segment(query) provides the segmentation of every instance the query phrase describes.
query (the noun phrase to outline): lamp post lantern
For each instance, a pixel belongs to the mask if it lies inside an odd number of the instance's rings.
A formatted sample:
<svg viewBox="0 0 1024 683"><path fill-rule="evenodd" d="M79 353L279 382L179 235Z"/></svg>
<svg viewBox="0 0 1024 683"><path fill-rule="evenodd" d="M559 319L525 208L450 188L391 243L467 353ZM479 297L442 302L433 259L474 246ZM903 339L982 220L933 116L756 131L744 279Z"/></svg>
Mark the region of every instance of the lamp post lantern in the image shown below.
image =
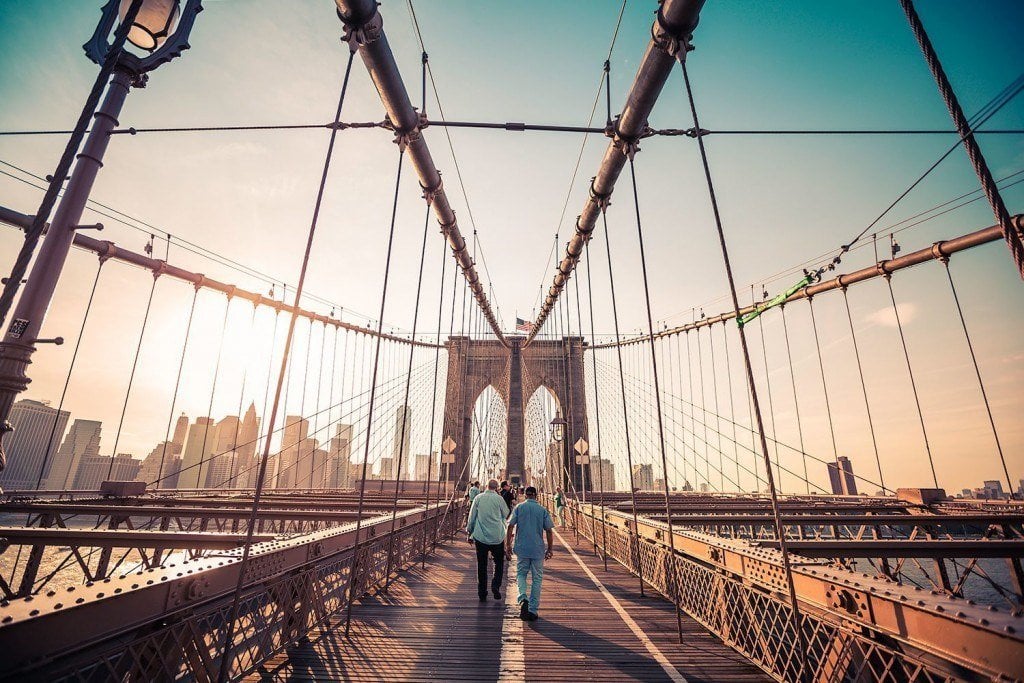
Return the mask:
<svg viewBox="0 0 1024 683"><path fill-rule="evenodd" d="M560 444L561 455L560 472L558 479L563 479L563 485L569 485L564 481L566 464L568 464L568 444L565 440L566 426L566 420L562 417L560 409L552 420L550 424L552 438L555 442Z"/></svg>
<svg viewBox="0 0 1024 683"><path fill-rule="evenodd" d="M144 86L150 71L180 55L189 46L187 41L196 16L202 9L201 0L186 0L183 11L178 0L108 0L101 10L101 18L93 35L83 47L88 57L102 66L95 85L33 222L0 300L0 320L4 319L25 273L36 244L46 227L46 235L9 325L0 344L0 471L7 464L1 439L13 429L7 419L15 400L31 381L27 374L43 323L85 207L117 119L130 88ZM45 224L73 159L77 160L48 229ZM102 104L96 107L108 77L110 81ZM137 55L126 48L126 41L143 52ZM90 114L94 120L86 137L85 132ZM82 136L86 141L76 156Z"/></svg>

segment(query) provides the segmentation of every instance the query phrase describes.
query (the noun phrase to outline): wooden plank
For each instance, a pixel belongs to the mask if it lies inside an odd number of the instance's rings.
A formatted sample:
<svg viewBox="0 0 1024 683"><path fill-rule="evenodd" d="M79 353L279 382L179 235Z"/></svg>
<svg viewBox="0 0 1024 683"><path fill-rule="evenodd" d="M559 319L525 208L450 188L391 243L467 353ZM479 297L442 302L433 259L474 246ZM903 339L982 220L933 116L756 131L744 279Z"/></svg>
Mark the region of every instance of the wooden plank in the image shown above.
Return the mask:
<svg viewBox="0 0 1024 683"><path fill-rule="evenodd" d="M667 672L563 547L546 564L539 620L513 630L515 614L514 556L508 571L506 600L479 602L476 592L475 556L470 545L458 542L440 548L423 569L418 565L403 573L388 593L365 597L354 607L351 639L344 638L343 624L336 621L311 635L308 643L297 645L272 660L247 680L312 681L499 681L503 655L506 669L512 655L522 657L526 681L669 681ZM639 597L637 580L612 561L607 572L583 539L572 548L668 661L688 681L768 681L769 677L695 622L684 618L684 645L677 642L673 607L654 592ZM563 533L565 540L572 543L572 533ZM523 654L514 651L520 639Z"/></svg>

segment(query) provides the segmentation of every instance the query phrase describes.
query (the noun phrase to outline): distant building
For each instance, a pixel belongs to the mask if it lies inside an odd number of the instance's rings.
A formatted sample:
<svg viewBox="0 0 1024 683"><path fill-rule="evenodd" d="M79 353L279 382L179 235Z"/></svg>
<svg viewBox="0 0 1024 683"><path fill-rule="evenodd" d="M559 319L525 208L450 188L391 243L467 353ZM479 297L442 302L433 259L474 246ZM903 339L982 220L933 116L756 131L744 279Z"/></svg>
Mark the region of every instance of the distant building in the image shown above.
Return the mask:
<svg viewBox="0 0 1024 683"><path fill-rule="evenodd" d="M176 488L181 464L180 445L166 440L155 446L142 462L141 467L136 477L137 481L154 484L153 488L169 489Z"/></svg>
<svg viewBox="0 0 1024 683"><path fill-rule="evenodd" d="M351 469L350 465L353 427L349 424L338 424L335 428L335 436L331 439L328 454L329 462L328 466L329 470L327 486L331 488L349 488L351 484Z"/></svg>
<svg viewBox="0 0 1024 683"><path fill-rule="evenodd" d="M1009 498L1008 493L1004 491L1001 481L997 480L985 480L983 483L983 489L985 490L987 498L995 500Z"/></svg>
<svg viewBox="0 0 1024 683"><path fill-rule="evenodd" d="M378 479L395 479L395 459L392 457L381 457L379 463L379 472Z"/></svg>
<svg viewBox="0 0 1024 683"><path fill-rule="evenodd" d="M858 495L856 482L853 471L852 464L848 457L842 456L837 457L838 464L833 462L827 463L827 467L832 491L833 495Z"/></svg>
<svg viewBox="0 0 1024 683"><path fill-rule="evenodd" d="M412 414L409 406L401 405L396 408L394 437L392 453L393 460L395 464L407 463L410 458L410 441ZM386 478L401 478L402 474L392 467L392 476Z"/></svg>
<svg viewBox="0 0 1024 683"><path fill-rule="evenodd" d="M308 421L300 416L291 415L285 417L285 426L281 444L281 448L277 462L278 467L275 477L275 484L277 488L295 488L299 486L301 468L298 462L301 456L309 451L307 442L309 426ZM304 473L308 481L308 462Z"/></svg>
<svg viewBox="0 0 1024 683"><path fill-rule="evenodd" d="M653 483L652 490L662 492L665 490L665 479L660 477L659 478L655 478Z"/></svg>
<svg viewBox="0 0 1024 683"><path fill-rule="evenodd" d="M194 423L190 426L183 449L182 462L177 489L195 489L204 487L209 469L209 457L213 450L213 433L214 421L209 417L197 417Z"/></svg>
<svg viewBox="0 0 1024 683"><path fill-rule="evenodd" d="M591 489L595 491L613 491L617 490L614 464L611 460L604 458L593 458L591 461L591 476L592 480L590 484Z"/></svg>
<svg viewBox="0 0 1024 683"><path fill-rule="evenodd" d="M6 467L0 474L0 487L7 489L34 489L44 471L44 464L54 456L66 428L70 413L64 410L58 411L50 406L48 402L23 399L12 405L9 419L15 431L5 437L4 446L8 458Z"/></svg>
<svg viewBox="0 0 1024 683"><path fill-rule="evenodd" d="M141 461L135 459L129 454L122 453L113 458L106 456L87 456L82 458L73 487L78 490L98 490L103 481L130 481L135 480L141 467Z"/></svg>
<svg viewBox="0 0 1024 683"><path fill-rule="evenodd" d="M653 490L654 486L653 467L651 464L637 464L633 466L633 484L636 489L643 490Z"/></svg>
<svg viewBox="0 0 1024 683"><path fill-rule="evenodd" d="M51 490L58 490L70 488L76 476L81 459L86 456L98 456L99 452L102 423L94 420L76 419L67 433L62 444L48 466L43 488Z"/></svg>
<svg viewBox="0 0 1024 683"><path fill-rule="evenodd" d="M414 466L413 471L415 480L422 481L427 481L435 479L433 464L434 458L432 454L417 454L414 459Z"/></svg>

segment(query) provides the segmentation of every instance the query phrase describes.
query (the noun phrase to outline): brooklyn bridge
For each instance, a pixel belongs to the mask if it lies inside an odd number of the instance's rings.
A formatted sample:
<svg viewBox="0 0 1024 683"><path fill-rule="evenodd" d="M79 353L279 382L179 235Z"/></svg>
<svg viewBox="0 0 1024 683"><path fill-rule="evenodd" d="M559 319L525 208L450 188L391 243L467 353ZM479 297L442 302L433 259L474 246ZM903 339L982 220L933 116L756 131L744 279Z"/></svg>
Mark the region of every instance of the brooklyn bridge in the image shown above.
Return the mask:
<svg viewBox="0 0 1024 683"><path fill-rule="evenodd" d="M1024 681L1024 316L1024 200L1021 7L1009 0L976 8L913 0L768 6L712 0L624 0L604 3L252 2L109 0L104 5L27 2L0 12L0 246L5 272L0 314L0 680L21 681L605 681ZM521 620L512 556L493 596L476 592L477 553L466 535L472 496L490 480L507 481L515 504L528 486L556 520L538 620ZM495 118L511 107L524 122Z"/></svg>

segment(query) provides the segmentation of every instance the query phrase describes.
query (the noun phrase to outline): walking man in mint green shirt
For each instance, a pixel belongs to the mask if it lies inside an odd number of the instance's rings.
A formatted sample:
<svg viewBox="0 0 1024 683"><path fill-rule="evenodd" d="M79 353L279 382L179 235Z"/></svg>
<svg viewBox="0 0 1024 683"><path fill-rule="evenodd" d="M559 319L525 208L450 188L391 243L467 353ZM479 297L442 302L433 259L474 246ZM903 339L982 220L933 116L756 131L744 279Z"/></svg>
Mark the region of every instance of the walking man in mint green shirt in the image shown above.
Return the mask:
<svg viewBox="0 0 1024 683"><path fill-rule="evenodd" d="M505 548L502 542L506 535L505 521L509 514L509 509L501 495L497 493L498 485L497 479L491 479L487 485L487 490L472 499L467 528L470 543L475 544L478 574L478 595L481 602L486 602L487 595L488 555L493 557L495 567L491 588L495 600L501 600L502 596L500 591L504 577Z"/></svg>
<svg viewBox="0 0 1024 683"><path fill-rule="evenodd" d="M536 501L537 491L535 487L530 486L525 489L526 500L515 507L509 519L505 545L508 552L514 552L517 557L517 573L518 601L520 605L520 618L527 622L537 620L542 586L544 560L552 558L553 546L553 522L548 510ZM527 599L527 574L531 575L531 585ZM543 542L545 534L547 543L546 550Z"/></svg>

